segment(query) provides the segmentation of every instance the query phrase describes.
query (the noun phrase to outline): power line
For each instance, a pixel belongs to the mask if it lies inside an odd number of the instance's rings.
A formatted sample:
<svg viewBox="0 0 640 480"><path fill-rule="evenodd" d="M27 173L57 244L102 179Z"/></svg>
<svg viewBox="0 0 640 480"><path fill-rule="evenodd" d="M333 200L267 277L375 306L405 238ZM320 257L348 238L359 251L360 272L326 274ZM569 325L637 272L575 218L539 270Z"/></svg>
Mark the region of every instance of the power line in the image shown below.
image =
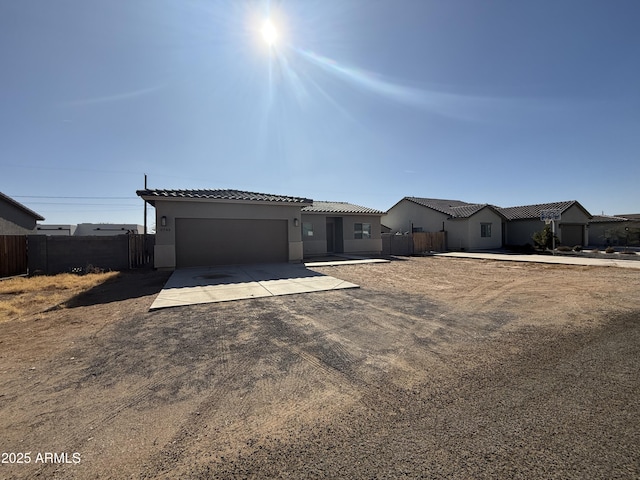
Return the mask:
<svg viewBox="0 0 640 480"><path fill-rule="evenodd" d="M30 196L26 195L10 195L10 197L15 198L29 198L52 199L90 199L94 200L101 199L117 199L121 200L123 199L128 200L136 198L132 196L122 197L110 197L88 196L40 196L34 195Z"/></svg>
<svg viewBox="0 0 640 480"><path fill-rule="evenodd" d="M84 203L78 204L80 203L64 202L29 202L30 205L61 205L84 206L82 205L91 206L103 206L108 207L119 206L134 207L139 208L140 205L126 204L119 204L97 203Z"/></svg>

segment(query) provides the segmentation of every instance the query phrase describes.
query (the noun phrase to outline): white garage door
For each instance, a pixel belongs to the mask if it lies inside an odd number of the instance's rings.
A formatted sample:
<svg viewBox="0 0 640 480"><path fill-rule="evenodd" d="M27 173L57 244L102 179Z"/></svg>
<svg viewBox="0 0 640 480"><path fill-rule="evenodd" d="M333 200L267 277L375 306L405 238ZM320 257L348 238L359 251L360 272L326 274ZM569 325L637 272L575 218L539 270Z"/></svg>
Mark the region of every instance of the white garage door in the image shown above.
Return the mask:
<svg viewBox="0 0 640 480"><path fill-rule="evenodd" d="M261 219L257 220L235 219L201 219L180 218L176 220L176 259L177 267L185 267L238 264L288 262L288 233L286 220L273 220Z"/></svg>

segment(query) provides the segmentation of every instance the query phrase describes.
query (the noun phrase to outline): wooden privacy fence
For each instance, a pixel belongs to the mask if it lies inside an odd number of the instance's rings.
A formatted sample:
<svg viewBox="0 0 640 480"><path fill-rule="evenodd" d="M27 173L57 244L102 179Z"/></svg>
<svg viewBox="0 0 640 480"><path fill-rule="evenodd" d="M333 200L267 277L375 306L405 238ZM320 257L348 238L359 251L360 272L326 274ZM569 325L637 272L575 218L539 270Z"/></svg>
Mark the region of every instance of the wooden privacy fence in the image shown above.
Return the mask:
<svg viewBox="0 0 640 480"><path fill-rule="evenodd" d="M0 278L25 274L27 273L27 237L23 235L0 235Z"/></svg>
<svg viewBox="0 0 640 480"><path fill-rule="evenodd" d="M441 231L439 232L413 232L413 253L418 254L431 251L436 251L440 252L446 250L446 231Z"/></svg>

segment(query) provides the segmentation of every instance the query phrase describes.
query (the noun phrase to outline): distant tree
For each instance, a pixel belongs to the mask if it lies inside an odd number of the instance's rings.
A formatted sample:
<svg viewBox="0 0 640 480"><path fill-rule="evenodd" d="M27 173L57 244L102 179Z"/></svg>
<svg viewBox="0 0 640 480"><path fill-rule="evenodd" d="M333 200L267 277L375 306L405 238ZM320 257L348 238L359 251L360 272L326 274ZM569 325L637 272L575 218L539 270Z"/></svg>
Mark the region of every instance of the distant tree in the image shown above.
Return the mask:
<svg viewBox="0 0 640 480"><path fill-rule="evenodd" d="M553 242L554 236L556 245L560 244L557 236L553 235L551 226L546 224L542 231L536 232L532 235L533 243L539 248L544 250L553 248Z"/></svg>

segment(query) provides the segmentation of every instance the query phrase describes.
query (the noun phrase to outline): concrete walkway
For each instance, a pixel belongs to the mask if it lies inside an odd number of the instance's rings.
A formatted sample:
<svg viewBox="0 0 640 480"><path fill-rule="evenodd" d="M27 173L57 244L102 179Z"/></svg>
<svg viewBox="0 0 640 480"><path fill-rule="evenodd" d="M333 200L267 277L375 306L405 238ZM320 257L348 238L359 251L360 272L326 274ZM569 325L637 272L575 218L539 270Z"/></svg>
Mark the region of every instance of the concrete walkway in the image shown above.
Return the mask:
<svg viewBox="0 0 640 480"><path fill-rule="evenodd" d="M502 261L528 262L554 264L589 266L602 266L640 269L640 261L634 260L622 260L617 255L614 259L608 256L604 258L574 257L562 255L526 255L499 253L450 252L434 254L436 256L459 258L484 259ZM601 254L604 256L609 254Z"/></svg>
<svg viewBox="0 0 640 480"><path fill-rule="evenodd" d="M359 288L359 286L339 279L310 270L301 264L263 264L257 265L225 266L177 269L171 276L152 304L150 310L179 306L283 295L352 288Z"/></svg>

